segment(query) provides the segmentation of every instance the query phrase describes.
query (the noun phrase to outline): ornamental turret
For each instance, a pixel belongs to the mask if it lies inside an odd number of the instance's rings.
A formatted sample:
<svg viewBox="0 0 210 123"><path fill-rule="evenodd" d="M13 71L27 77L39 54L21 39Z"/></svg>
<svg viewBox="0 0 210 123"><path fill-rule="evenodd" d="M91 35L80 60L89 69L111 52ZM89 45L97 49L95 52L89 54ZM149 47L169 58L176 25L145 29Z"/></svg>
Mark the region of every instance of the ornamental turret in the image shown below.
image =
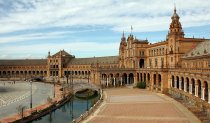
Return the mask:
<svg viewBox="0 0 210 123"><path fill-rule="evenodd" d="M124 35L124 30L121 38L121 44L126 44L126 39Z"/></svg>
<svg viewBox="0 0 210 123"><path fill-rule="evenodd" d="M176 12L176 6L174 9L174 12L171 18L172 20L171 24L170 25L169 32L168 36L175 36L180 38L184 38L184 33L182 29L182 26L179 20L181 18L179 16Z"/></svg>

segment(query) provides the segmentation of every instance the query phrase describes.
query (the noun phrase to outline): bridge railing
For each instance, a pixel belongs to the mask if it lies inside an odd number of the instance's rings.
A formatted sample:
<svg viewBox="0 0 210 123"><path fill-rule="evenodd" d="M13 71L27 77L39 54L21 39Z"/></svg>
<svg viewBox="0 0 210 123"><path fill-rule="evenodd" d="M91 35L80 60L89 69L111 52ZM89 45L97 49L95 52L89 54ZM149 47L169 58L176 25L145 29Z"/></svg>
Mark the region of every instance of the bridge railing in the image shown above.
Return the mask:
<svg viewBox="0 0 210 123"><path fill-rule="evenodd" d="M78 123L82 121L95 111L99 105L100 105L103 100L103 92L100 88L100 98L89 110L82 114L81 115L81 116L73 120L71 123Z"/></svg>

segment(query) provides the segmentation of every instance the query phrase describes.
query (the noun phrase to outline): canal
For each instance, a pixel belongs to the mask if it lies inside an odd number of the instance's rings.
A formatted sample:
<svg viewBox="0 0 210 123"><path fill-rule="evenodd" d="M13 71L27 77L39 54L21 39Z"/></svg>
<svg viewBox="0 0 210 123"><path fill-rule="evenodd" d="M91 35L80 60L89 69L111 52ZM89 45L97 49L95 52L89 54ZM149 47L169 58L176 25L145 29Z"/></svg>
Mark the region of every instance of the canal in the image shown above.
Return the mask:
<svg viewBox="0 0 210 123"><path fill-rule="evenodd" d="M35 121L31 122L32 123L64 123L70 123L72 120L77 118L86 111L92 106L94 105L94 103L98 101L100 97L100 95L99 95L96 97L91 99L85 100L87 99L80 99L74 96L71 100L64 105L59 108L51 113L51 114L46 115L39 119Z"/></svg>

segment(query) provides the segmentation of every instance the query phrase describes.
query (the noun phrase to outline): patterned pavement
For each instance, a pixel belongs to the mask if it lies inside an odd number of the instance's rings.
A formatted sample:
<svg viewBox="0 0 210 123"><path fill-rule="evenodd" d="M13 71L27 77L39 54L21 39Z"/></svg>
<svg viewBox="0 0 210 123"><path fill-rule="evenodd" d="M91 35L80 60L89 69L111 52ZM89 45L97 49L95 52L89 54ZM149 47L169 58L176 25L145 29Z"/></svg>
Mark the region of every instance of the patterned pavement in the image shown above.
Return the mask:
<svg viewBox="0 0 210 123"><path fill-rule="evenodd" d="M30 83L29 83L16 82L16 84L10 84L13 82L8 81L6 82L0 82L0 107L8 105L11 103L13 103L17 101L21 100L29 96L30 96ZM33 93L35 89L36 91L36 87L34 84L33 89Z"/></svg>
<svg viewBox="0 0 210 123"><path fill-rule="evenodd" d="M11 82L2 82L1 80L0 87L0 119L17 114L18 112L17 107L21 105L24 106L26 106L26 108L30 108L30 87L31 87L29 82L18 81L14 84L11 84ZM33 82L32 91L32 97L33 107L46 103L48 97L53 97L53 85L44 83Z"/></svg>
<svg viewBox="0 0 210 123"><path fill-rule="evenodd" d="M94 123L147 123L200 123L200 121L189 111L183 106L174 100L162 94L159 94L155 93L145 90L136 89L122 88L117 88L115 89L106 89L105 92L105 98L106 98L102 104L94 114L93 114L86 120L83 122Z"/></svg>

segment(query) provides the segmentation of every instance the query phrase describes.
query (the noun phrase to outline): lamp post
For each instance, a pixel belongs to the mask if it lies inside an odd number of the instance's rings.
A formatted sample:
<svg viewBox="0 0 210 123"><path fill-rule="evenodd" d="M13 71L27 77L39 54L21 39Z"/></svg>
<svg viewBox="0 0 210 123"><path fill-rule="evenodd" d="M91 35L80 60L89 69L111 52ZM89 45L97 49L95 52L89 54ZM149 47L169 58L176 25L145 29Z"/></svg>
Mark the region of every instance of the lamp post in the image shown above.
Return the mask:
<svg viewBox="0 0 210 123"><path fill-rule="evenodd" d="M66 75L67 81L67 86L68 84L68 79L69 75L67 71Z"/></svg>
<svg viewBox="0 0 210 123"><path fill-rule="evenodd" d="M30 95L31 93L30 100L30 107L32 110L32 81L30 81L30 86L31 84L30 89Z"/></svg>
<svg viewBox="0 0 210 123"><path fill-rule="evenodd" d="M55 97L55 79L52 80L54 80L53 84L54 82L54 99Z"/></svg>
<svg viewBox="0 0 210 123"><path fill-rule="evenodd" d="M87 109L85 110L89 111L88 110L89 105L88 107L89 104L88 99L89 95L89 91L87 94L88 94L86 100L87 98L86 102L87 100ZM88 74L88 78L87 76L88 82L88 86L89 84L89 72Z"/></svg>
<svg viewBox="0 0 210 123"><path fill-rule="evenodd" d="M103 78L100 72L100 82L102 91L103 93Z"/></svg>
<svg viewBox="0 0 210 123"><path fill-rule="evenodd" d="M71 99L71 108L69 109L71 109L70 113L72 114L72 121L74 117L74 109L73 111L74 107L73 109L74 102L73 104L73 99Z"/></svg>
<svg viewBox="0 0 210 123"><path fill-rule="evenodd" d="M71 73L71 79L70 77L71 80L71 84L70 82L72 91L73 94L73 70Z"/></svg>

